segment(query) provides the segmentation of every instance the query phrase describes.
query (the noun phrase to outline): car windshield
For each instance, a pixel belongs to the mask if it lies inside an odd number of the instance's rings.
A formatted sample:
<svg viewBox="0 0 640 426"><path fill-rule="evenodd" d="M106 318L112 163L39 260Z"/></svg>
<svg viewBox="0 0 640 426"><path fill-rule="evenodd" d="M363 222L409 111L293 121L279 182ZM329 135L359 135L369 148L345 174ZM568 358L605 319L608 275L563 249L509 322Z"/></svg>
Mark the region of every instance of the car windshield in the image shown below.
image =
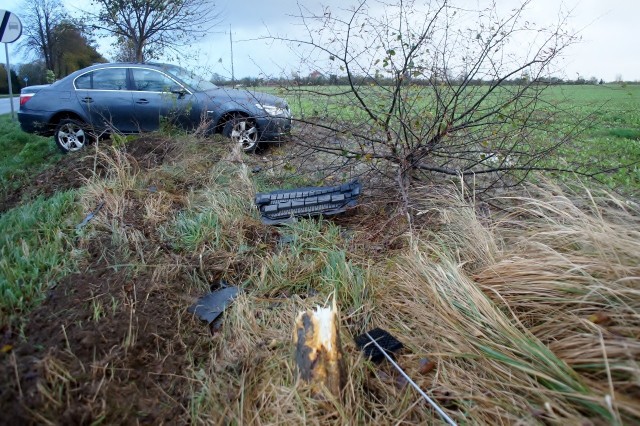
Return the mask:
<svg viewBox="0 0 640 426"><path fill-rule="evenodd" d="M198 75L193 72L177 66L169 65L163 65L164 71L179 79L196 91L203 91L212 90L218 87L216 85L206 80L205 78Z"/></svg>

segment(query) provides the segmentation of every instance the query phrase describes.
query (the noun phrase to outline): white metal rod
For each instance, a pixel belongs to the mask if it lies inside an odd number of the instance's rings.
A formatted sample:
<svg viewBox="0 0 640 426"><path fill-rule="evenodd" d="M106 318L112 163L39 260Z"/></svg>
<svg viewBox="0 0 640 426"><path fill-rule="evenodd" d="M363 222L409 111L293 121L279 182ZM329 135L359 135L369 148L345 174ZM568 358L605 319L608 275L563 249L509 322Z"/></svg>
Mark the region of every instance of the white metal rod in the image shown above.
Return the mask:
<svg viewBox="0 0 640 426"><path fill-rule="evenodd" d="M9 96L9 100L11 111L11 117L12 121L16 121L13 103L13 93L11 75L11 71L9 57L8 47L8 43L4 43L5 47L6 63L6 67L8 82Z"/></svg>
<svg viewBox="0 0 640 426"><path fill-rule="evenodd" d="M371 341L382 353L387 359L403 376L422 396L438 413L449 425L453 426L457 426L453 419L452 419L439 407L437 403L430 398L401 368L387 353L377 342L377 341L370 336L368 332L364 332Z"/></svg>

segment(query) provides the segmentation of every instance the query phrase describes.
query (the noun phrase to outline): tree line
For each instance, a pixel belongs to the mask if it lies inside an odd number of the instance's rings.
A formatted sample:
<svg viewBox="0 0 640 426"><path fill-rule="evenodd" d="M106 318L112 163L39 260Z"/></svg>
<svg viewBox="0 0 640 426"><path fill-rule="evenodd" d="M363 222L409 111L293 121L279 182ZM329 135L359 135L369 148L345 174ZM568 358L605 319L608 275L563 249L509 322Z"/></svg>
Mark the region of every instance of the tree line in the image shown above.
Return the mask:
<svg viewBox="0 0 640 426"><path fill-rule="evenodd" d="M20 49L31 61L11 70L12 84L16 91L25 86L50 83L75 71L93 64L108 61L97 50L96 37L113 37L113 59L117 61L142 62L173 54L177 57L181 48L205 34L217 23L218 15L211 0L93 0L89 10L74 18L59 0L25 0L17 13L23 24L23 35L18 45ZM0 71L5 77L0 79L0 93L8 93L6 70L3 66Z"/></svg>
<svg viewBox="0 0 640 426"><path fill-rule="evenodd" d="M350 76L333 74L327 75L318 75L315 71L306 76L295 75L283 77L244 77L233 82L216 72L210 81L220 86L235 85L246 87L275 86L350 86ZM529 84L529 83L545 85L600 85L612 83L621 84L640 84L640 82L628 81L606 81L592 77L588 79L579 77L575 79L565 79L557 77L540 77L531 81L527 78L517 77L500 82L504 86ZM446 79L413 77L404 78L404 83L416 86L427 86L437 84L445 84L475 86L489 86L495 84L496 80L486 79L466 79L461 76ZM351 78L357 80L360 84L369 85L392 86L395 82L395 78L363 75L352 75Z"/></svg>

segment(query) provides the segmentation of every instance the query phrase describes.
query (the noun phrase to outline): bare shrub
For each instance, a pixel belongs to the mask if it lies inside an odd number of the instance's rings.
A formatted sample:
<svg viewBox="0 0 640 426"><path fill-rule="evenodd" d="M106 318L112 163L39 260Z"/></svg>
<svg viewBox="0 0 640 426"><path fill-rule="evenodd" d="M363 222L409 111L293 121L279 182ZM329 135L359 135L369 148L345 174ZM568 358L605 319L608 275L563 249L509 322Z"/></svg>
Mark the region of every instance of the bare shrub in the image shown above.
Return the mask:
<svg viewBox="0 0 640 426"><path fill-rule="evenodd" d="M447 1L423 2L412 1L362 2L348 10L324 9L321 14L300 5L299 17L307 36L302 38L272 37L292 44L292 50L299 52L303 68L321 71L320 75L329 76L330 86L306 86L297 77L294 85L285 89L293 99L292 105L301 111L300 121L303 128L297 143L340 158L343 168L358 163L357 175L377 173L395 180L406 208L408 201L408 189L415 180L430 180L438 176L465 177L465 183L479 193L500 186L513 186L522 182L535 170L575 170L575 165L547 161L577 130L578 122L567 119L567 111L545 99L543 94L559 57L577 38L566 29L566 19L561 16L555 25L548 27L535 26L527 20L527 0L514 9L502 10L495 4L479 9L461 8Z"/></svg>

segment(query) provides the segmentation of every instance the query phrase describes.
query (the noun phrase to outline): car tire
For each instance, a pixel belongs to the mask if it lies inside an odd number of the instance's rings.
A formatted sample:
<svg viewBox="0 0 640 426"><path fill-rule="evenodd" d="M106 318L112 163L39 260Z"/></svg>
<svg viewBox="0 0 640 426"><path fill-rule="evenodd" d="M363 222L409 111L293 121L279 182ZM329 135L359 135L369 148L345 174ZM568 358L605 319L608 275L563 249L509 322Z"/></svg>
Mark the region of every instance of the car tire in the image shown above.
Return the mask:
<svg viewBox="0 0 640 426"><path fill-rule="evenodd" d="M73 119L62 119L56 126L54 134L54 139L60 150L64 153L74 152L79 150L89 143L89 134L84 123L81 121Z"/></svg>
<svg viewBox="0 0 640 426"><path fill-rule="evenodd" d="M243 152L254 152L258 145L259 134L257 126L254 120L248 117L236 115L225 123L222 132L223 136L230 138L232 142L241 144Z"/></svg>

